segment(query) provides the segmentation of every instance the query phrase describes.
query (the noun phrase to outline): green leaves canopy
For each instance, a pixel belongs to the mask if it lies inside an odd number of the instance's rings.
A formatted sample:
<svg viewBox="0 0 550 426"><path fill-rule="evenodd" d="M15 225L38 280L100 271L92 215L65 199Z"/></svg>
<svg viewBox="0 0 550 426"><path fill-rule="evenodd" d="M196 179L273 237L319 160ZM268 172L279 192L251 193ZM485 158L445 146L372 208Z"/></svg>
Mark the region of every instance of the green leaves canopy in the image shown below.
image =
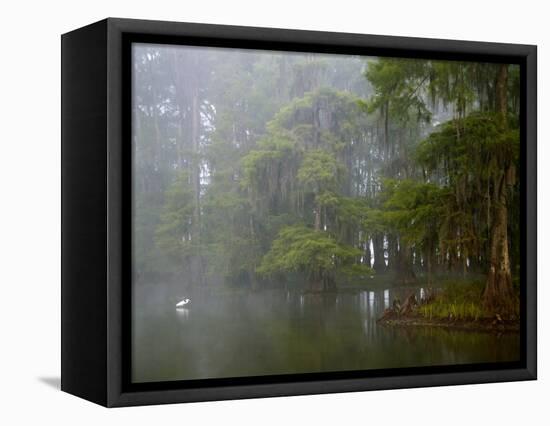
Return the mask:
<svg viewBox="0 0 550 426"><path fill-rule="evenodd" d="M267 275L284 272L332 272L343 266L352 262L357 257L361 255L361 251L355 248L340 244L326 232L317 232L302 225L284 227L273 242L271 249L264 257L260 266L256 271L261 274ZM363 272L367 273L369 269L364 267Z"/></svg>

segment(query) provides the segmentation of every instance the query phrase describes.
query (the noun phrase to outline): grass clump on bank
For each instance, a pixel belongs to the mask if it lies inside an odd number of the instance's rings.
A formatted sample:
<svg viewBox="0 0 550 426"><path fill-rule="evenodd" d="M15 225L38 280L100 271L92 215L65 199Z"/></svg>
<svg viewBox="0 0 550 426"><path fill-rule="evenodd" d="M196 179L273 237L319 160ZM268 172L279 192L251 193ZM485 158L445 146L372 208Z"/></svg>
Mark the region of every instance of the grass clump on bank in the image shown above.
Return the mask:
<svg viewBox="0 0 550 426"><path fill-rule="evenodd" d="M437 288L426 289L426 294L418 301L413 292L402 304L397 298L391 306L385 310L378 322L384 325L399 326L434 326L455 327L467 330L482 330L500 332L517 332L519 328L519 291L515 291L514 300L510 302L513 307L511 311L497 313L486 308L483 299L485 284L484 280L454 280L443 283Z"/></svg>
<svg viewBox="0 0 550 426"><path fill-rule="evenodd" d="M432 320L448 320L477 321L481 319L492 317L491 313L484 309L483 304L483 299L484 281L474 281L472 282L451 282L445 285L441 292L431 301L418 307L418 313L427 319Z"/></svg>

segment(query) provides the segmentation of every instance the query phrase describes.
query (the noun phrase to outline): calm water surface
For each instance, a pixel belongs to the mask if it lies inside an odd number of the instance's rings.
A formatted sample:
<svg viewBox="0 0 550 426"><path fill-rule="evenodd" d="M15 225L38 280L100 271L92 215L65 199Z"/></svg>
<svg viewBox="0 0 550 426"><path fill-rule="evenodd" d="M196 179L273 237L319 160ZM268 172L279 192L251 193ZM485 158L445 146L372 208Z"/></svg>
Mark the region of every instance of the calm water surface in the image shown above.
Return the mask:
<svg viewBox="0 0 550 426"><path fill-rule="evenodd" d="M313 372L320 372L508 361L519 360L519 334L496 334L449 330L433 327L400 328L377 325L376 320L395 298L402 300L414 290L419 298L423 289L393 289L319 295L306 295L283 291L217 294L206 291L198 292L180 291L177 287L157 284L137 287L134 292L133 311L133 382L181 380ZM187 309L176 309L175 304L186 296L192 299Z"/></svg>

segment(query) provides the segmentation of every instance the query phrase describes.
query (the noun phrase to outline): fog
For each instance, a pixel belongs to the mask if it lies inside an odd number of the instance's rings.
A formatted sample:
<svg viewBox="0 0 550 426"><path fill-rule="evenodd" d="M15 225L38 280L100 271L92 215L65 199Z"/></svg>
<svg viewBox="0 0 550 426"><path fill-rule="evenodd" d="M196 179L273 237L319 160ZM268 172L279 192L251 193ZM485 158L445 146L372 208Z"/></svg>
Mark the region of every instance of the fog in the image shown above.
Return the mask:
<svg viewBox="0 0 550 426"><path fill-rule="evenodd" d="M132 147L133 157L132 236L133 300L132 304L133 380L155 381L379 368L514 359L518 352L515 337L497 342L489 335L420 331L410 347L411 333L381 329L375 323L394 299L416 294L421 301L445 276L484 280L489 263L490 217L484 200L467 194L457 207L448 202L458 171L434 156L440 153L428 144L430 135L443 132L453 119L466 119L472 111L492 109L494 79L484 86L474 76L497 69L492 64L469 64L325 54L146 44L135 44L132 49ZM511 224L510 255L514 260L517 236ZM446 212L462 212L463 222L447 220ZM407 344L410 350L406 356L389 357ZM467 92L457 76L475 81ZM492 185L481 175L476 182L482 188ZM476 241L462 237L466 232L484 237ZM511 83L510 106L514 108L515 86ZM424 345L434 345L431 353L423 353ZM411 205L411 193L420 201ZM188 299L178 310L175 304Z"/></svg>

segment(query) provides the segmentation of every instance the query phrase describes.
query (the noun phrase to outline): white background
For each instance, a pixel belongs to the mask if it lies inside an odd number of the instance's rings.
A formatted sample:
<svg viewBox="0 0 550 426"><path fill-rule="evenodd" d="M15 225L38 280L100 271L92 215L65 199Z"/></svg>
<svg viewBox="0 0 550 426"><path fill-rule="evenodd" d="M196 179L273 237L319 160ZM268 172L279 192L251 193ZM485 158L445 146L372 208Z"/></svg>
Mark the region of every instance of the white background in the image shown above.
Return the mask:
<svg viewBox="0 0 550 426"><path fill-rule="evenodd" d="M323 424L484 425L549 424L550 392L548 367L548 299L549 263L546 259L545 244L550 238L548 219L550 212L546 186L550 182L548 123L550 108L547 86L550 73L549 44L549 13L543 9L546 2L522 0L489 2L465 0L445 1L406 0L402 1L292 0L251 1L231 0L180 1L149 0L109 1L99 0L62 2L54 1L5 1L1 4L0 94L0 424L73 424L77 425L138 424L206 424L319 425ZM535 44L539 46L539 274L539 381L531 382L252 400L116 409L108 410L59 391L60 353L60 34L109 16L258 26Z"/></svg>

